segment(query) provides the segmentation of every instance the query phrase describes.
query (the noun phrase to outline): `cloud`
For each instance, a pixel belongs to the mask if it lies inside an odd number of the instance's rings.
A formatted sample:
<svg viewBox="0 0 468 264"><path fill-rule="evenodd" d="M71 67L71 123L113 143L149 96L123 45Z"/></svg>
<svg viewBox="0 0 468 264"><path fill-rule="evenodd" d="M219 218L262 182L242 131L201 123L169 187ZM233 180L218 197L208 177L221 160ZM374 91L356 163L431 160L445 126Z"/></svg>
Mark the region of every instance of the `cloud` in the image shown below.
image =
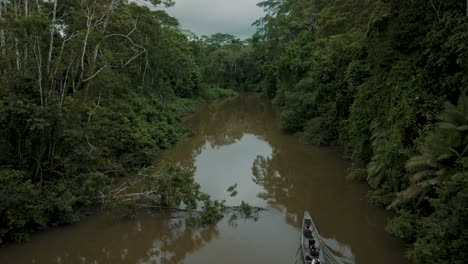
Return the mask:
<svg viewBox="0 0 468 264"><path fill-rule="evenodd" d="M255 5L260 1L258 0L175 0L176 5L166 10L169 14L177 18L183 28L190 30L198 35L209 35L220 32L235 35L241 38L248 38L255 32L255 28L250 26L253 22L264 15L263 10Z"/></svg>

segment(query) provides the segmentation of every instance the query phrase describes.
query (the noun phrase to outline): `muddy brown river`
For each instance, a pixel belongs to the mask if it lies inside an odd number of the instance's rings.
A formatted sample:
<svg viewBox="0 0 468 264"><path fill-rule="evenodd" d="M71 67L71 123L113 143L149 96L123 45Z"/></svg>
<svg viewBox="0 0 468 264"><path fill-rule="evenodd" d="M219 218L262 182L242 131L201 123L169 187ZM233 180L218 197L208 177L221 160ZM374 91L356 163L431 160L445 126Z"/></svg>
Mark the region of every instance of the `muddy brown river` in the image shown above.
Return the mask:
<svg viewBox="0 0 468 264"><path fill-rule="evenodd" d="M309 211L320 233L323 242L337 258L337 263L384 264L405 263L403 243L385 233L384 226L391 214L369 204L365 197L368 190L367 185L345 180L348 165L337 150L302 145L295 137L281 132L277 113L270 103L252 94L243 94L235 98L207 106L186 120L186 124L193 129L195 135L171 149L160 154L157 158L170 160L195 170L195 180L201 184L202 190L216 199L226 199L228 205L239 205L243 200L254 206L266 207L265 211L260 212L257 219L245 219L236 214L229 214L216 225L205 227L187 227L181 215L154 213L142 213L133 219L113 223L112 218L105 214L96 214L75 225L57 228L36 234L25 244L13 244L0 248L0 263L191 263L196 264L219 263L270 263L287 264L302 263L297 258L302 217L305 210ZM226 188L237 183L237 196L232 198L227 195Z"/></svg>

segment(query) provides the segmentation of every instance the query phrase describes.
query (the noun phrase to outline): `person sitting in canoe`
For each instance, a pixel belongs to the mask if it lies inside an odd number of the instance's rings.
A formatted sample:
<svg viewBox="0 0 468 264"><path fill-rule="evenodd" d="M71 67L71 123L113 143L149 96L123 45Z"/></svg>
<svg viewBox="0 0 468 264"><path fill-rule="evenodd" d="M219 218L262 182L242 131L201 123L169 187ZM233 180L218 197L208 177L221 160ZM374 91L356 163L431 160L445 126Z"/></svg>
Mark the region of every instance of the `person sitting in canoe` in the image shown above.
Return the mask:
<svg viewBox="0 0 468 264"><path fill-rule="evenodd" d="M305 237L307 238L311 238L312 236L312 230L311 230L309 225L307 225L305 230L303 232Z"/></svg>
<svg viewBox="0 0 468 264"><path fill-rule="evenodd" d="M314 246L315 247L311 248L310 252L311 256L315 259L318 259L319 257L319 252L318 248Z"/></svg>
<svg viewBox="0 0 468 264"><path fill-rule="evenodd" d="M313 236L311 236L309 240L309 249L315 249L315 246L316 242Z"/></svg>
<svg viewBox="0 0 468 264"><path fill-rule="evenodd" d="M306 263L309 264L309 263L312 264L320 264L320 260L317 258L312 259L308 254L306 257Z"/></svg>

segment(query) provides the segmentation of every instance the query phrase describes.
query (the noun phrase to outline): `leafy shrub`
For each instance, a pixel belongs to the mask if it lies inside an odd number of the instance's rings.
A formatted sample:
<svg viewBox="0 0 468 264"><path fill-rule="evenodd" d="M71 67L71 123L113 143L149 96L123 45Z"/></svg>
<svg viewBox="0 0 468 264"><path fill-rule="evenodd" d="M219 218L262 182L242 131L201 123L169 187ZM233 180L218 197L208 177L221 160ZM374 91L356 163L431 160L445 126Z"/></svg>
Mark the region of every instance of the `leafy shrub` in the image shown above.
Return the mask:
<svg viewBox="0 0 468 264"><path fill-rule="evenodd" d="M219 98L235 96L238 93L233 90L229 89L224 89L220 87L212 85L204 85L200 94L201 97L207 100L211 100Z"/></svg>
<svg viewBox="0 0 468 264"><path fill-rule="evenodd" d="M42 209L41 198L41 192L39 188L27 179L26 172L5 168L0 168L0 228L0 243L8 240L23 241L29 237L29 234L39 226L45 227L48 221L45 218L45 213Z"/></svg>

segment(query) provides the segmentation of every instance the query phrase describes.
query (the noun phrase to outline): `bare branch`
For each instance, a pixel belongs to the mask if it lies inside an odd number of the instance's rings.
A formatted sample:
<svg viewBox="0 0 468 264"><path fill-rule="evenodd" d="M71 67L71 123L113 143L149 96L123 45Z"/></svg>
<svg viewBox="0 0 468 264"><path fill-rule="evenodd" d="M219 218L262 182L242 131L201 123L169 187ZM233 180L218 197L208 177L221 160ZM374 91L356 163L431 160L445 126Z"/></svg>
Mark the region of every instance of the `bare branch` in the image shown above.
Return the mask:
<svg viewBox="0 0 468 264"><path fill-rule="evenodd" d="M43 108L44 104L44 100L42 82L42 60L41 49L39 43L37 35L35 38L34 47L33 49L36 61L37 66L38 80L37 79L40 93L41 105Z"/></svg>
<svg viewBox="0 0 468 264"><path fill-rule="evenodd" d="M146 50L145 50L141 51L141 52L137 54L129 60L122 66L125 67L132 61L141 55L141 54L146 53Z"/></svg>
<svg viewBox="0 0 468 264"><path fill-rule="evenodd" d="M54 6L52 20L50 30L50 38L49 49L47 67L47 72L49 75L51 65L53 48L54 40L54 33L56 21L57 4L58 0L54 0Z"/></svg>
<svg viewBox="0 0 468 264"><path fill-rule="evenodd" d="M104 39L106 39L110 37L117 36L126 38L132 45L139 48L143 50L147 50L145 48L134 43L134 42L130 37L131 34L136 30L137 26L137 19L134 24L134 26L132 30L127 34L126 35L122 34L111 34L104 37Z"/></svg>
<svg viewBox="0 0 468 264"><path fill-rule="evenodd" d="M100 72L106 68L108 67L105 65L103 66L90 77L84 80L83 79L83 83L87 82L96 77Z"/></svg>
<svg viewBox="0 0 468 264"><path fill-rule="evenodd" d="M431 4L437 15L439 21L441 20L440 15L441 2L439 2L439 5L437 9L433 1L434 0L429 0L429 1Z"/></svg>

